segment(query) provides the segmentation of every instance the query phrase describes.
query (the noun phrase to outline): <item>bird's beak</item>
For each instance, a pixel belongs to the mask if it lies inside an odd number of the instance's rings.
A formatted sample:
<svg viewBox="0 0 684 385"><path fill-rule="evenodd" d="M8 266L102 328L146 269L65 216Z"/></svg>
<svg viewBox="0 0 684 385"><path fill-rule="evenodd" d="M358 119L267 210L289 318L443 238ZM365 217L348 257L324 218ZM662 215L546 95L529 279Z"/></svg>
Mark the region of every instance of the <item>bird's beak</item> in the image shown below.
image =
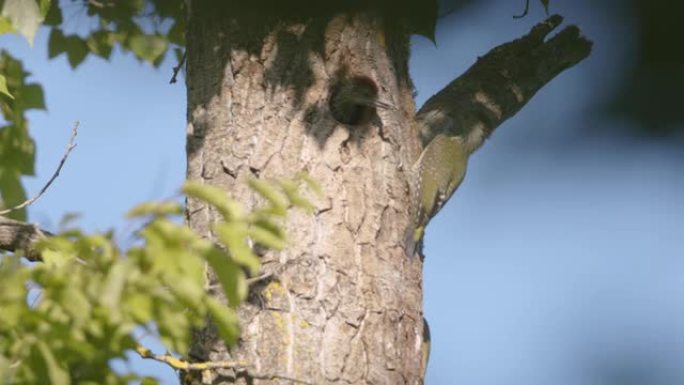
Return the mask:
<svg viewBox="0 0 684 385"><path fill-rule="evenodd" d="M396 108L393 104L383 101L377 99L373 101L373 106L380 108L392 110L396 109Z"/></svg>

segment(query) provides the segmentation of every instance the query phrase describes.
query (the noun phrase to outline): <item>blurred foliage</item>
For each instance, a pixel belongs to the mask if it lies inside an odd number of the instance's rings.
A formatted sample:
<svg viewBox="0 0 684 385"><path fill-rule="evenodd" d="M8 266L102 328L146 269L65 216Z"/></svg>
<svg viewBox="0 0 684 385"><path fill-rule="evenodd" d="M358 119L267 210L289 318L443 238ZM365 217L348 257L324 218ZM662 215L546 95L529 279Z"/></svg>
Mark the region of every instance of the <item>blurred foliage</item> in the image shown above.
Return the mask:
<svg viewBox="0 0 684 385"><path fill-rule="evenodd" d="M0 50L0 108L3 120L0 124L0 194L4 208L21 203L26 199L26 194L21 182L21 177L27 175L34 175L35 145L29 134L29 124L26 118L26 111L32 109L45 109L45 102L42 88L39 84L27 82L27 77L31 74L24 70L21 62L14 58L4 50ZM26 220L26 209L11 212L10 216L19 220Z"/></svg>
<svg viewBox="0 0 684 385"><path fill-rule="evenodd" d="M666 0L632 0L634 10L632 15L636 22L636 55L634 64L625 77L622 85L616 94L609 110L614 114L634 119L643 130L650 134L658 136L667 136L684 130L684 113L682 93L684 89L684 51L682 46L680 30L681 16L684 12L684 3Z"/></svg>
<svg viewBox="0 0 684 385"><path fill-rule="evenodd" d="M182 224L183 207L175 202L144 203L129 212L129 217L146 219L146 225L137 233L136 246L122 251L112 239L111 233L89 235L72 228L39 244L44 262L31 265L21 263L18 255L4 256L0 263L0 383L25 384L50 383L55 385L70 384L125 384L132 380L144 380L133 373L118 374L111 370L109 363L114 359L126 359L126 353L137 346L135 335L157 336L169 351L186 357L193 327L201 327L208 318L212 320L224 341L231 346L240 334L235 309L247 296L247 274L256 275L260 268L260 259L251 251L250 242L272 249L283 249L288 243L282 224L288 208L295 207L311 210L311 204L299 193L302 182L316 191L317 186L302 174L294 179L271 181L252 181L251 185L266 203L250 212L219 188L191 182L185 184L183 191L191 199L197 199L218 212L221 218L212 229L220 243L214 244ZM212 267L228 300L224 305L205 291L205 263ZM158 383L152 378L145 378L145 384Z"/></svg>

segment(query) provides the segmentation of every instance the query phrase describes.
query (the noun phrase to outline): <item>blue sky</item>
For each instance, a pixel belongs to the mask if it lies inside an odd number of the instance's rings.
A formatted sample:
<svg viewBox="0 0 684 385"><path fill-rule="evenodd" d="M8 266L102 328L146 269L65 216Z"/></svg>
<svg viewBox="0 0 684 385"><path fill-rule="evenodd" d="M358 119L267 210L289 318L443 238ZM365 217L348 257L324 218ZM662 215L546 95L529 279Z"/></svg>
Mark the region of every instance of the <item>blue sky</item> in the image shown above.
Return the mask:
<svg viewBox="0 0 684 385"><path fill-rule="evenodd" d="M586 2L552 2L552 9L578 25L596 42L592 56L545 87L524 110L500 127L490 141L472 158L466 179L446 208L432 222L427 231L425 274L425 312L432 328L433 348L426 384L614 385L684 383L684 254L684 158L681 154L682 139L666 141L624 135L631 122L610 120L594 112L597 104L620 82L631 57L629 23L608 18L610 9ZM45 196L30 208L31 219L50 228L67 212L82 213L80 224L88 230L118 229L122 242L129 231L122 214L139 201L174 197L185 175L185 86L168 84L173 63L169 62L156 71L136 62L130 55L114 55L111 63L90 57L77 71L71 71L64 57L47 62L46 35L40 33L33 49L17 37L1 37L0 46L20 57L37 82L45 87L48 111L30 113L31 129L38 145L37 176L24 180L30 194L38 190L53 172L65 148L74 120L82 121L78 144L59 178ZM444 18L438 30L436 47L422 37L413 40L411 66L420 104L493 46L518 36L543 17L537 8L524 20L511 20L521 4L500 0ZM173 372L164 370L165 383L173 384ZM144 370L162 373L160 368L144 364Z"/></svg>

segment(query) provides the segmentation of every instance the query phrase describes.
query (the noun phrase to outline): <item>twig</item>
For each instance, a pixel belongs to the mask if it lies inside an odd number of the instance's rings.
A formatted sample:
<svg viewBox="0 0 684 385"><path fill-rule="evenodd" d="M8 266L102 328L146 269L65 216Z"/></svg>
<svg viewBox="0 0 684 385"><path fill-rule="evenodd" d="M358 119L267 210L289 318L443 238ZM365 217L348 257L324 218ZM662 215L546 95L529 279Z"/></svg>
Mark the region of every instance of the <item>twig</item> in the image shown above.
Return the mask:
<svg viewBox="0 0 684 385"><path fill-rule="evenodd" d="M136 351L142 358L155 360L164 363L177 370L192 371L198 371L214 369L229 368L244 368L248 366L245 362L238 361L225 360L221 361L195 362L189 362L175 357L171 355L160 355L152 353L149 349L142 346L137 346Z"/></svg>
<svg viewBox="0 0 684 385"><path fill-rule="evenodd" d="M250 286L267 279L273 276L274 275L272 272L268 272L255 277L247 278L246 281L247 285Z"/></svg>
<svg viewBox="0 0 684 385"><path fill-rule="evenodd" d="M76 145L74 142L78 132L79 121L76 121L73 127L71 136L66 150L56 170L52 176L44 186L35 196L31 198L26 200L20 204L10 208L0 211L0 215L5 215L9 213L23 208L28 206L33 203L37 200L43 195L53 182L59 175L61 170L65 163L69 155L73 149Z"/></svg>
<svg viewBox="0 0 684 385"><path fill-rule="evenodd" d="M177 76L186 60L187 50L184 50L183 54L177 65L173 69L173 73L172 78L171 78L169 83L171 84L175 84L177 80Z"/></svg>
<svg viewBox="0 0 684 385"><path fill-rule="evenodd" d="M516 19L522 18L526 16L528 14L529 6L529 0L526 0L525 7L523 13L519 15L513 15L513 18Z"/></svg>
<svg viewBox="0 0 684 385"><path fill-rule="evenodd" d="M172 355L160 355L152 353L148 348L141 346L137 346L135 350L143 359L152 359L166 364L176 370L191 371L200 371L216 369L233 369L244 374L249 377L259 379L280 379L306 385L316 385L300 379L278 374L265 374L253 373L247 369L250 365L242 361L234 360L211 361L203 362L189 362L178 358Z"/></svg>

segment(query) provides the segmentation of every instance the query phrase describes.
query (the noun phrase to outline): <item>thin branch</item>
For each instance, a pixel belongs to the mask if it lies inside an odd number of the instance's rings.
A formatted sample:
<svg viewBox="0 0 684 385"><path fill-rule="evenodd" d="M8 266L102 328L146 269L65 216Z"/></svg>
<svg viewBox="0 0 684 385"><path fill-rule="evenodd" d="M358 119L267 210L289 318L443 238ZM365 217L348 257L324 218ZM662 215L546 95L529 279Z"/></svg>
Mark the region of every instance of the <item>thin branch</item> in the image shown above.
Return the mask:
<svg viewBox="0 0 684 385"><path fill-rule="evenodd" d="M227 368L244 368L248 366L246 363L239 361L226 360L220 361L196 362L189 362L178 358L172 355L161 355L152 353L149 349L142 346L137 346L136 351L142 358L155 360L164 363L177 370L192 371L197 371Z"/></svg>
<svg viewBox="0 0 684 385"><path fill-rule="evenodd" d="M522 18L526 16L528 14L529 8L529 0L526 0L524 11L519 15L513 15L513 18L516 19Z"/></svg>
<svg viewBox="0 0 684 385"><path fill-rule="evenodd" d="M171 84L175 84L177 80L177 76L180 71L186 60L187 50L184 50L182 56L177 65L173 69L173 73L169 83Z"/></svg>
<svg viewBox="0 0 684 385"><path fill-rule="evenodd" d="M292 377L278 374L265 374L253 373L247 369L250 365L242 361L234 360L213 361L199 362L189 362L178 358L172 355L161 355L152 353L148 348L141 346L137 346L135 350L143 359L152 359L166 364L175 370L192 371L201 371L219 369L233 369L241 373L245 373L246 376L257 379L278 379L306 385L314 385L313 383Z"/></svg>
<svg viewBox="0 0 684 385"><path fill-rule="evenodd" d="M591 50L592 43L581 35L577 26L568 26L556 35L547 40L547 35L561 24L563 18L558 15L553 15L545 21L534 26L528 34L516 40L500 45L481 57L462 75L429 99L415 116L421 130L421 138L425 146L438 133L443 132L466 139L470 150L474 151L499 125L519 111L535 94L538 90L562 72L578 63L588 56Z"/></svg>
<svg viewBox="0 0 684 385"><path fill-rule="evenodd" d="M3 250L12 252L24 249L26 258L30 261L42 261L42 257L40 253L35 247L36 242L48 236L52 236L53 234L34 225L0 216L0 250Z"/></svg>
<svg viewBox="0 0 684 385"><path fill-rule="evenodd" d="M13 207L0 211L0 216L5 215L9 213L26 207L30 205L40 198L47 190L56 178L59 176L60 172L73 148L76 146L75 141L78 131L79 122L77 120L73 127L71 136L66 150L56 170L48 181L38 193L33 197Z"/></svg>

